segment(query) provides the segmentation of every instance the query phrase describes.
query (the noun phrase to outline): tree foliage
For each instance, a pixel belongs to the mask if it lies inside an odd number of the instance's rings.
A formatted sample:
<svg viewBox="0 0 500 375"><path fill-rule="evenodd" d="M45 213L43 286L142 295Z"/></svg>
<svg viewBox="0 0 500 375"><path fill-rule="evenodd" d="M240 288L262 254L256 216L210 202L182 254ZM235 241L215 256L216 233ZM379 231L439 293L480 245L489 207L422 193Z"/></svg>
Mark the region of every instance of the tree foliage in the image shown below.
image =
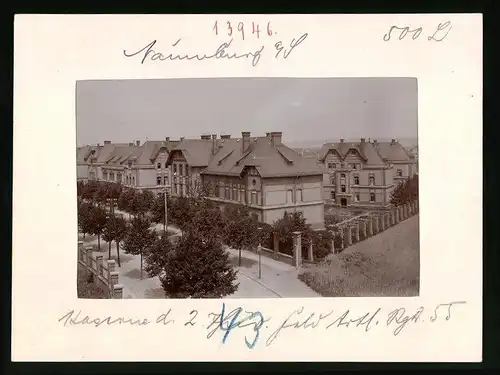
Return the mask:
<svg viewBox="0 0 500 375"><path fill-rule="evenodd" d="M164 241L153 247L155 254L148 253L148 269L152 275L159 275L166 296L172 298L220 298L234 293L238 288L234 283L237 274L231 264L228 253L224 250L220 242L212 237L204 237L195 231L189 231L179 239L176 245L172 247Z"/></svg>
<svg viewBox="0 0 500 375"><path fill-rule="evenodd" d="M309 244L312 239L312 231L309 224L306 223L306 220L301 212L293 212L291 213L285 212L282 218L273 223L273 230L279 233L279 246L280 252L292 255L293 253L293 232L297 231L301 232L302 255L306 256Z"/></svg>
<svg viewBox="0 0 500 375"><path fill-rule="evenodd" d="M414 174L411 178L400 182L394 189L391 193L391 199L390 201L392 205L398 206L414 201L418 198L418 174Z"/></svg>
<svg viewBox="0 0 500 375"><path fill-rule="evenodd" d="M100 240L104 230L106 226L107 218L106 212L103 208L96 206L92 206L88 213L89 226L90 234L96 235L98 240L98 248L100 251Z"/></svg>
<svg viewBox="0 0 500 375"><path fill-rule="evenodd" d="M135 216L132 220L124 240L124 251L129 254L136 255L140 255L141 259L141 277L142 279L143 261L143 255L154 243L157 237L155 232L150 229L151 222L145 216Z"/></svg>

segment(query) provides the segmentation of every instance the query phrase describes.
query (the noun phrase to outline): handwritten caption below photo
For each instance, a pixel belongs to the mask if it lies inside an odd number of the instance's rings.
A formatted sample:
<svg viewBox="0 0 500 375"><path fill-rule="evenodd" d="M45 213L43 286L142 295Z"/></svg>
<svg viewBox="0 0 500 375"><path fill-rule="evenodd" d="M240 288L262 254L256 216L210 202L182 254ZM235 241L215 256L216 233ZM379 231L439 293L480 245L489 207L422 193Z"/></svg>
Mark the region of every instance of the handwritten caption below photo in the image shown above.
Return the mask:
<svg viewBox="0 0 500 375"><path fill-rule="evenodd" d="M394 336L400 335L407 326L420 323L434 324L451 320L453 310L466 303L465 301L455 301L436 305L430 308L420 307L411 311L402 307L384 311L380 308L361 314L352 312L348 309L343 311L332 310L326 313L308 312L306 308L301 307L288 314L285 319L272 319L260 311L245 311L241 306L228 311L226 304L222 303L220 311L208 313L204 316L200 315L198 310L192 309L187 316L176 316L175 312L170 309L153 318L138 318L105 316L101 317L90 316L81 311L71 310L58 318L58 323L65 327L84 326L95 328L123 325L142 327L153 325L169 326L180 325L187 328L194 327L200 327L205 331L206 339L214 339L218 337L224 345L231 339L231 332L238 330L245 330L244 337L244 345L251 350L258 345L270 346L278 340L281 332L290 329L313 329L332 330L340 327L359 329L369 332L379 329L389 329Z"/></svg>

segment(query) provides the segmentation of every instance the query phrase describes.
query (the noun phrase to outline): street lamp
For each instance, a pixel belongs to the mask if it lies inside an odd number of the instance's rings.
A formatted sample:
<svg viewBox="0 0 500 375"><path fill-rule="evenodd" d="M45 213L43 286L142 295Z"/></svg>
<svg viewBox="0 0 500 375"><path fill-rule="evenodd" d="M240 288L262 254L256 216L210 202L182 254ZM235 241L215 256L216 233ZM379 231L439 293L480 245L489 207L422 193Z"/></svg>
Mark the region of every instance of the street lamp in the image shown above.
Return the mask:
<svg viewBox="0 0 500 375"><path fill-rule="evenodd" d="M257 250L258 254L258 271L259 275L258 276L260 280L262 278L261 267L261 239L262 227L260 227L258 228L259 238L259 242Z"/></svg>

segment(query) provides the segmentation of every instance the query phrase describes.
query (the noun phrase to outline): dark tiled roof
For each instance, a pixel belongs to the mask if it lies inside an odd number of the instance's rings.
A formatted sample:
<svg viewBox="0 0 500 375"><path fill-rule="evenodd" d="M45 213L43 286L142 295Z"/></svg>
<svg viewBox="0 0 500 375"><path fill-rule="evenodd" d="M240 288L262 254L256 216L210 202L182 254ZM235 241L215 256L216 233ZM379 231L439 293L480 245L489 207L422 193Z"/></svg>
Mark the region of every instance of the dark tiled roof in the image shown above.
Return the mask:
<svg viewBox="0 0 500 375"><path fill-rule="evenodd" d="M406 161L411 162L412 160L409 154L402 145L398 142L378 142L375 146L381 156L389 161L393 162L398 161Z"/></svg>
<svg viewBox="0 0 500 375"><path fill-rule="evenodd" d="M264 177L296 176L303 175L319 175L324 172L315 159L302 157L297 152L282 144L281 145L273 146L270 138L266 137L251 138L250 146L247 151L243 152L242 139L225 140L230 142L225 143L211 159L208 164L207 168L201 173L206 174L229 175L240 175L245 167L250 166L256 167L260 175Z"/></svg>
<svg viewBox="0 0 500 375"><path fill-rule="evenodd" d="M381 165L385 164L383 157L379 153L372 143L368 142L341 142L337 143L325 143L319 153L319 160L323 162L330 151L337 153L341 159L345 159L349 152L349 151L353 149L357 151L366 164L371 165Z"/></svg>
<svg viewBox="0 0 500 375"><path fill-rule="evenodd" d="M213 139L184 139L177 144L171 151L180 151L184 156L188 164L195 167L207 167L214 156L212 151L213 145ZM226 149L227 146L237 143L238 139L216 139L216 148L215 152L219 155L222 149Z"/></svg>

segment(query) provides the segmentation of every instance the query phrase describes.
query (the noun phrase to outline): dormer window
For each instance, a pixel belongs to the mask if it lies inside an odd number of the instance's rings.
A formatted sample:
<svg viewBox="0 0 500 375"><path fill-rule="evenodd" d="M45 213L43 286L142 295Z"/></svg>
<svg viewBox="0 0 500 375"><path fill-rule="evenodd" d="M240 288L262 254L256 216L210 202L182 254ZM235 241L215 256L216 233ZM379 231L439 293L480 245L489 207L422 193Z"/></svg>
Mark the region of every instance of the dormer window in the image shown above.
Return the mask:
<svg viewBox="0 0 500 375"><path fill-rule="evenodd" d="M161 163L157 163L157 169L161 169Z"/></svg>
<svg viewBox="0 0 500 375"><path fill-rule="evenodd" d="M357 154L356 150L351 150L351 155L356 155Z"/></svg>

